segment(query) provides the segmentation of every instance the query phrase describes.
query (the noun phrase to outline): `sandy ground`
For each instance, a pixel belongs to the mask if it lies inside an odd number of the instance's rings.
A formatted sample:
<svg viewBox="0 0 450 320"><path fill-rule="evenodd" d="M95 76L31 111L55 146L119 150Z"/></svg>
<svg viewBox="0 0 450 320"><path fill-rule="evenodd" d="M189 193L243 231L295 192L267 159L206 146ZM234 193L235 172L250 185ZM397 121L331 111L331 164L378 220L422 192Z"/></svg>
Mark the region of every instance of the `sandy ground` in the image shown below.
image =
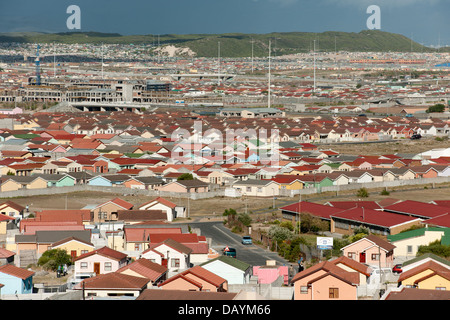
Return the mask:
<svg viewBox="0 0 450 320"><path fill-rule="evenodd" d="M433 149L450 147L450 142L448 139L443 141L437 141L433 138L423 138L419 140L409 140L407 139L395 142L379 143L353 144L323 144L319 145L319 149L323 150L330 149L343 154L364 155L377 155L401 153L419 153Z"/></svg>

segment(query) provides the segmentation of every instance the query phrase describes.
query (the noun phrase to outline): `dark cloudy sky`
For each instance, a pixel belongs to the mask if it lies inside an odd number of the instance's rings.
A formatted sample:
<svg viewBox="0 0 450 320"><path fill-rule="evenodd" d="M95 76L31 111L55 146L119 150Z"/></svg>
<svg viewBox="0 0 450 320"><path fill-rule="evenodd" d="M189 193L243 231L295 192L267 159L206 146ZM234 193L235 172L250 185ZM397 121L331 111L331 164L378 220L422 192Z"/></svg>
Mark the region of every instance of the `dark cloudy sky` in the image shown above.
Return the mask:
<svg viewBox="0 0 450 320"><path fill-rule="evenodd" d="M157 0L33 0L0 0L0 32L38 31L43 32L69 32L65 23L69 16L66 12L68 5L78 5L81 10L81 31L94 31L125 34L165 34L174 33L178 34L201 33L261 33L297 31L310 32L337 31L356 32L367 29L366 22L370 15L366 13L368 5L378 5L381 10L381 30L402 34L426 45L437 45L440 38L441 45L450 45L450 0Z"/></svg>

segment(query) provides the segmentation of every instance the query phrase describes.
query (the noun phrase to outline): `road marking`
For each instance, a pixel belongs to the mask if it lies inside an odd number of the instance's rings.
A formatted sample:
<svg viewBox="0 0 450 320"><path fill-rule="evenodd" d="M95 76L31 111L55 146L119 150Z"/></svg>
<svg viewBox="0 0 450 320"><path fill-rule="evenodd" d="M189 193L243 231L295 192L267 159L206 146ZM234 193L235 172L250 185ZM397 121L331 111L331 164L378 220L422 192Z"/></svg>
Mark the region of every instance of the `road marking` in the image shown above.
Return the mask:
<svg viewBox="0 0 450 320"><path fill-rule="evenodd" d="M240 243L224 231L220 229L215 225L212 227L216 229L219 231L229 238L234 242L238 243Z"/></svg>

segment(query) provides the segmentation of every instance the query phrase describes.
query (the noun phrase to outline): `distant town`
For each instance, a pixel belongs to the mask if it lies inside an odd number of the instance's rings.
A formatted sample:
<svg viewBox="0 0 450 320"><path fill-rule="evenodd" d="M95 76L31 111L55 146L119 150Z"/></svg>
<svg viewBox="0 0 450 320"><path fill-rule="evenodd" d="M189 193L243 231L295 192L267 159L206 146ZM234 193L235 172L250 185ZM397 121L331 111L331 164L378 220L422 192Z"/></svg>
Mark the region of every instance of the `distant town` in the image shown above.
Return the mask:
<svg viewBox="0 0 450 320"><path fill-rule="evenodd" d="M170 45L26 43L0 43L0 300L448 300L450 296L450 52L370 52L322 51L314 45L309 52L275 56L268 49L266 57L199 57L189 50Z"/></svg>

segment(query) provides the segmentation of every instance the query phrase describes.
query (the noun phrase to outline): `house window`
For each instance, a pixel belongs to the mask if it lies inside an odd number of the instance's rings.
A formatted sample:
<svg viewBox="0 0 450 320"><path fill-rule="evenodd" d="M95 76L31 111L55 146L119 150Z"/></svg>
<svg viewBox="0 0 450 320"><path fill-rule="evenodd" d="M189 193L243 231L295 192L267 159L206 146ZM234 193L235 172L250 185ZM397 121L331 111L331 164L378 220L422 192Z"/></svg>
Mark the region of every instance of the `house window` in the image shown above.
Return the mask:
<svg viewBox="0 0 450 320"><path fill-rule="evenodd" d="M407 252L408 254L412 254L413 247L410 245L408 245L407 248Z"/></svg>
<svg viewBox="0 0 450 320"><path fill-rule="evenodd" d="M258 193L261 193L262 192L262 188L260 187L258 187L257 190Z"/></svg>
<svg viewBox="0 0 450 320"><path fill-rule="evenodd" d="M110 262L105 262L105 263L104 267L105 271L111 271L112 269L112 263Z"/></svg>
<svg viewBox="0 0 450 320"><path fill-rule="evenodd" d="M252 190L252 188L250 187L246 187L246 191L249 192L253 191Z"/></svg>
<svg viewBox="0 0 450 320"><path fill-rule="evenodd" d="M137 243L135 245L135 251L140 251L141 249L141 244Z"/></svg>
<svg viewBox="0 0 450 320"><path fill-rule="evenodd" d="M348 258L353 259L354 259L356 255L355 252L348 252Z"/></svg>
<svg viewBox="0 0 450 320"><path fill-rule="evenodd" d="M308 287L306 286L301 286L300 289L300 294L307 294L308 292Z"/></svg>
<svg viewBox="0 0 450 320"><path fill-rule="evenodd" d="M81 262L80 265L80 269L87 269L88 267L88 266L87 262Z"/></svg>
<svg viewBox="0 0 450 320"><path fill-rule="evenodd" d="M377 254L372 254L371 257L372 261L378 261L379 260L379 256L381 255Z"/></svg>
<svg viewBox="0 0 450 320"><path fill-rule="evenodd" d="M445 291L446 289L446 287L435 287L435 290L441 290Z"/></svg>
<svg viewBox="0 0 450 320"><path fill-rule="evenodd" d="M88 252L88 250L81 250L81 254L89 253Z"/></svg>
<svg viewBox="0 0 450 320"><path fill-rule="evenodd" d="M171 259L171 267L180 267L180 259Z"/></svg>
<svg viewBox="0 0 450 320"><path fill-rule="evenodd" d="M329 298L331 299L335 299L339 298L339 288L329 288Z"/></svg>

